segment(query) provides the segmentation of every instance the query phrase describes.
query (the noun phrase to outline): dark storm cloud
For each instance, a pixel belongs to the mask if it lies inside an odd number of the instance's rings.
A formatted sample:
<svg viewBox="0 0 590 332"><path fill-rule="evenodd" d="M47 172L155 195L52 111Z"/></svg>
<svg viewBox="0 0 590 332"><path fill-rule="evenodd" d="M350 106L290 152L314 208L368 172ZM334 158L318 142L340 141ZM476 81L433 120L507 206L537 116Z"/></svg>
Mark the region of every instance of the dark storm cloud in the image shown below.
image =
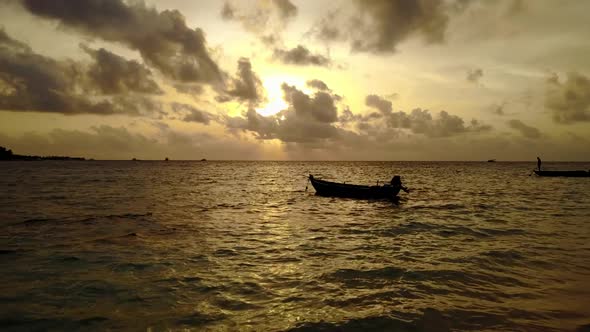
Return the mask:
<svg viewBox="0 0 590 332"><path fill-rule="evenodd" d="M439 112L435 117L429 111L417 108L408 113L401 111L394 112L391 102L376 95L368 95L365 100L365 104L380 111L380 115L372 113L362 118L362 121L366 122L375 119L382 119L389 128L403 129L407 129L416 134L422 134L429 137L447 137L459 134L471 132L480 132L490 130L489 126L480 124L477 120L473 120L468 124L460 117L444 111Z"/></svg>
<svg viewBox="0 0 590 332"><path fill-rule="evenodd" d="M582 74L572 72L567 75L567 79L562 84L556 74L548 79L548 90L545 97L545 106L553 112L553 120L558 123L567 124L590 121L590 79Z"/></svg>
<svg viewBox="0 0 590 332"><path fill-rule="evenodd" d="M149 8L142 1L135 1L128 4L120 0L93 0L79 1L57 0L48 1L40 0L21 0L24 7L33 14L49 19L57 20L62 26L74 29L92 37L97 37L107 41L118 42L138 51L146 62L157 69L164 75L175 80L185 82L216 82L220 80L222 75L218 66L212 59L207 48L204 32L200 29L192 29L188 27L182 14L175 10L167 10L160 12L153 8Z"/></svg>
<svg viewBox="0 0 590 332"><path fill-rule="evenodd" d="M198 109L191 105L179 103L171 103L172 110L176 113L183 113L186 115L182 119L187 122L194 122L206 124L210 123L212 116L207 112Z"/></svg>
<svg viewBox="0 0 590 332"><path fill-rule="evenodd" d="M252 69L252 66L248 58L241 58L238 62L238 67L236 77L232 79L227 90L222 94L216 97L217 102L227 102L233 99L236 99L240 101L247 101L252 105L256 105L264 99L264 91L261 80Z"/></svg>
<svg viewBox="0 0 590 332"><path fill-rule="evenodd" d="M472 83L478 83L479 81L483 76L483 70L479 68L475 68L477 69L470 69L467 73L466 80Z"/></svg>
<svg viewBox="0 0 590 332"><path fill-rule="evenodd" d="M87 73L88 78L99 91L104 94L118 94L132 92L151 94L161 94L163 93L155 81L151 77L151 71L138 62L133 60L127 60L124 58L108 51L103 48L95 50L82 45L82 49L96 61L92 64Z"/></svg>
<svg viewBox="0 0 590 332"><path fill-rule="evenodd" d="M533 139L541 137L541 132L536 128L525 124L521 121L517 119L512 119L507 122L508 126L513 129L518 131L525 137Z"/></svg>
<svg viewBox="0 0 590 332"><path fill-rule="evenodd" d="M86 113L106 115L117 114L137 115L156 112L160 111L160 105L146 97L133 95L124 95L104 96L102 91L104 82L95 80L101 75L89 75L94 70L100 71L99 67L105 63L96 62L92 65L90 71L83 64L69 60L57 61L34 52L26 45L7 36L5 32L1 30L0 35L0 110L23 111L52 112L67 114L79 114ZM112 92L118 89L128 89L134 87L128 82L108 91ZM89 94L89 91L101 91L100 95ZM110 72L115 78L117 73ZM119 81L116 77L114 81Z"/></svg>
<svg viewBox="0 0 590 332"><path fill-rule="evenodd" d="M328 66L331 64L331 60L328 58L318 54L312 54L308 49L301 45L294 48L289 50L277 49L274 50L273 58L280 61L285 64L299 65L303 66L307 65L324 66Z"/></svg>

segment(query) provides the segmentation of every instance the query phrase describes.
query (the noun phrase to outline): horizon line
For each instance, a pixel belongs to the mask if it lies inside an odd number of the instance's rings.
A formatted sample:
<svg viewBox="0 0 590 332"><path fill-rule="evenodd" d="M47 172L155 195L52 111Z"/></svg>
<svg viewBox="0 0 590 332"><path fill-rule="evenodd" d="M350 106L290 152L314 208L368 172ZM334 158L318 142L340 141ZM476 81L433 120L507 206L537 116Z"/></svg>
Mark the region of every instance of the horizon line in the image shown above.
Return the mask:
<svg viewBox="0 0 590 332"><path fill-rule="evenodd" d="M491 162L484 160L359 160L361 159L353 160L338 160L334 159L326 160L300 159L291 160L271 159L204 159L206 160L198 159L134 159L106 159L88 158L82 157L84 160L34 160L37 161L131 161L129 162L138 161L136 162L145 161L159 161L163 162L180 161L209 162L217 162L221 161L226 162L236 161L245 162L464 162L485 163L522 162L528 162L536 164L537 160L503 160ZM543 160L543 163L554 162L566 162L585 163L589 163L590 160ZM26 161L24 160L13 160L16 161Z"/></svg>

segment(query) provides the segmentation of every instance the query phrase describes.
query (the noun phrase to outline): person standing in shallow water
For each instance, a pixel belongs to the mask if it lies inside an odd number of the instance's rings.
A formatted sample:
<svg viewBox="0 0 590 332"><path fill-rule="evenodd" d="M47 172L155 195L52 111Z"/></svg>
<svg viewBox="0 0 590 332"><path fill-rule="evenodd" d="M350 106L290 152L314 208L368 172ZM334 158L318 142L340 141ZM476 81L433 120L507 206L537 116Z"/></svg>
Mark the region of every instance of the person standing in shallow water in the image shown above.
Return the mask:
<svg viewBox="0 0 590 332"><path fill-rule="evenodd" d="M541 160L538 156L537 159L538 170L541 171Z"/></svg>
<svg viewBox="0 0 590 332"><path fill-rule="evenodd" d="M398 187L402 190L403 190L407 193L409 193L409 189L407 187L403 186L401 181L401 177L396 175L396 176L393 177L390 183L392 187Z"/></svg>

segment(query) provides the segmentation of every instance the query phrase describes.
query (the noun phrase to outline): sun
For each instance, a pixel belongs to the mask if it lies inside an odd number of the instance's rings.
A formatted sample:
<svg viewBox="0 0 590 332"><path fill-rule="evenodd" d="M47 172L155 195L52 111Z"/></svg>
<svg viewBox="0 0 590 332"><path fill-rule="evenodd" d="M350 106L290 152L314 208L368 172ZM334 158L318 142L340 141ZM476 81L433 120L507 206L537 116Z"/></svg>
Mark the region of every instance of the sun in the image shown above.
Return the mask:
<svg viewBox="0 0 590 332"><path fill-rule="evenodd" d="M264 116L270 116L276 114L289 107L283 98L283 92L281 85L284 83L294 86L303 91L308 92L305 86L305 80L301 78L289 75L272 75L262 79L264 88L266 91L268 102L263 107L255 109L257 113Z"/></svg>

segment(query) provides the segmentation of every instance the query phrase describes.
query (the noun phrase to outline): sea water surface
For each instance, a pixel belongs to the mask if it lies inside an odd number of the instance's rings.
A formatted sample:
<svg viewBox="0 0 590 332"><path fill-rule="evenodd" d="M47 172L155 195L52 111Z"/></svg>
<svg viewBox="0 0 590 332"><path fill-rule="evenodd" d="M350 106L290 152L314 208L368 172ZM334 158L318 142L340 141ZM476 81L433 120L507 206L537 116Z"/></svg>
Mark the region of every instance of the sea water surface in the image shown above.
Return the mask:
<svg viewBox="0 0 590 332"><path fill-rule="evenodd" d="M544 178L529 176L536 163L416 162L240 162L43 161L0 163L0 327L1 331L44 330L343 331L563 331L586 330L590 321L590 178ZM390 202L320 197L306 181L308 173L325 179L365 184L387 181L397 173L411 192L402 196L399 206ZM590 163L546 164L547 169L590 169Z"/></svg>

